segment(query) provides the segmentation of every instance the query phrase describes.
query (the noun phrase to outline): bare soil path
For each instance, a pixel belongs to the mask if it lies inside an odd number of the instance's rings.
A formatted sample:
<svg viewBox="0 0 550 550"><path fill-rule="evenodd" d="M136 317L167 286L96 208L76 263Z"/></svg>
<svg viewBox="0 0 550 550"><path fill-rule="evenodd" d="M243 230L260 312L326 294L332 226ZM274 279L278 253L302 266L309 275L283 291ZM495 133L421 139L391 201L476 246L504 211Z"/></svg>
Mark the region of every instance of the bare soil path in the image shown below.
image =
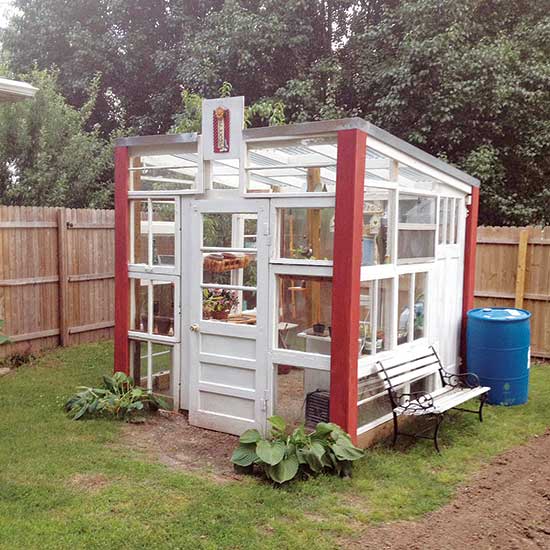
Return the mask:
<svg viewBox="0 0 550 550"><path fill-rule="evenodd" d="M497 457L466 485L460 488L456 496L449 504L417 521L398 522L369 528L359 542L344 545L347 548L409 550L463 549L468 548L519 550L535 548L550 549L550 431L543 435L535 438L525 445L511 450Z"/></svg>

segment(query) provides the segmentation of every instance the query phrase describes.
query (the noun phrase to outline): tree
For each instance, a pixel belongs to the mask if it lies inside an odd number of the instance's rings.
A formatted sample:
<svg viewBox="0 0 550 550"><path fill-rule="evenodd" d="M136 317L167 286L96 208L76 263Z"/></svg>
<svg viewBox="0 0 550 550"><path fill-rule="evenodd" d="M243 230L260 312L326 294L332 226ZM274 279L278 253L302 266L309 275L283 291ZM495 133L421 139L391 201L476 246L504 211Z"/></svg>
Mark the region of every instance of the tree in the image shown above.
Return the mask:
<svg viewBox="0 0 550 550"><path fill-rule="evenodd" d="M532 223L550 223L550 192L547 187L550 176L550 23L548 1L523 0L515 3L504 0L408 0L385 12L377 25L364 27L359 16L355 21L351 37L341 57L343 72L341 101L354 106L356 112L393 133L461 167L482 180L480 219L482 223L505 225Z"/></svg>
<svg viewBox="0 0 550 550"><path fill-rule="evenodd" d="M46 72L35 71L26 78L39 89L34 99L0 106L0 203L5 204L47 206L63 206L72 208L113 206L112 189L113 149L110 141L103 139L97 127L90 131L84 130L92 111L99 86L99 79L93 81L88 93L88 99L80 110L70 107L57 89L55 76Z"/></svg>

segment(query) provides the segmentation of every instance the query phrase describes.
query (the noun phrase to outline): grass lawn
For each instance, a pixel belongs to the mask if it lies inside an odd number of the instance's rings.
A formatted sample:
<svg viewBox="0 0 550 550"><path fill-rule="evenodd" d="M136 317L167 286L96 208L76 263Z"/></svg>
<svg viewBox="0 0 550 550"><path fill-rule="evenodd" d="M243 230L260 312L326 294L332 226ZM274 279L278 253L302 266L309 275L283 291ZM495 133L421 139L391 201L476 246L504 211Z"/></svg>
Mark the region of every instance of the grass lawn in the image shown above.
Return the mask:
<svg viewBox="0 0 550 550"><path fill-rule="evenodd" d="M33 367L24 367L0 380L0 548L244 548L333 548L344 544L370 523L416 517L448 502L457 486L492 456L546 430L550 397L550 367L533 367L530 404L514 408L486 407L485 421L481 426L474 415L464 415L448 420L442 431L443 455L435 454L431 442L420 442L405 453L379 447L369 451L356 468L353 479L345 480L323 477L277 489L253 479L221 484L193 473L175 472L137 452L116 444L121 424L102 420L74 422L67 419L60 406L77 385L97 383L101 374L112 370L111 344L94 344L56 351L39 358ZM98 486L85 487L78 479L102 479Z"/></svg>

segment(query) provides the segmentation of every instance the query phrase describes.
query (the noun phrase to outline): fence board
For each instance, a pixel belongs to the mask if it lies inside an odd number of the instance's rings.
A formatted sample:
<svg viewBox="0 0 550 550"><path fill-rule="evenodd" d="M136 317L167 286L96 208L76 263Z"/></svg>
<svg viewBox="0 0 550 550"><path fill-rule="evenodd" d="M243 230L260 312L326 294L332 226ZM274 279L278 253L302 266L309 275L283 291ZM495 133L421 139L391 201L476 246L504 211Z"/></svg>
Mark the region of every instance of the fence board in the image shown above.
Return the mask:
<svg viewBox="0 0 550 550"><path fill-rule="evenodd" d="M523 300L523 308L532 312L531 331L531 352L534 357L550 358L550 227L529 227L525 228L509 227L479 227L478 232L476 264L476 280L475 303L476 307L487 307L491 306L512 307ZM528 236L527 242L521 242L521 235Z"/></svg>
<svg viewBox="0 0 550 550"><path fill-rule="evenodd" d="M0 347L0 358L15 353L35 352L55 347L60 344L69 345L112 338L114 291L114 212L106 210L77 210L54 208L0 206L0 318L5 320L5 332L12 337L13 343Z"/></svg>

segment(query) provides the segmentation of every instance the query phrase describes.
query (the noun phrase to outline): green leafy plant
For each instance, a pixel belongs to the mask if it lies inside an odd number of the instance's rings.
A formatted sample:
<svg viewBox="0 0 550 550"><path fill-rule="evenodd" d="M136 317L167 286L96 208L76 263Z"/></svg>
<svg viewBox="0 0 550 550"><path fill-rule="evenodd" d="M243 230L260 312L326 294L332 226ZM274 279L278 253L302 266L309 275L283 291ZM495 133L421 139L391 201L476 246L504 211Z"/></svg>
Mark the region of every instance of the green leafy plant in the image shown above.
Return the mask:
<svg viewBox="0 0 550 550"><path fill-rule="evenodd" d="M247 430L240 438L238 447L234 450L231 460L236 467L251 471L255 465L259 466L268 478L279 484L289 481L297 476L308 477L324 472L345 476L351 475L352 462L364 456L364 451L354 446L349 435L337 425L332 423L318 423L314 431L307 433L303 424L288 434L285 420L279 416L272 416L268 420L271 425L270 437L264 439L256 429Z"/></svg>
<svg viewBox="0 0 550 550"><path fill-rule="evenodd" d="M100 416L108 416L127 421L141 421L145 413L155 411L161 408L168 408L167 404L160 398L145 389L135 386L133 378L128 376L121 372L117 372L112 377L103 375L103 386L98 388L84 387L78 387L80 391L68 399L64 406L65 410L72 419L77 420L87 417Z"/></svg>
<svg viewBox="0 0 550 550"><path fill-rule="evenodd" d="M10 342L10 341L9 337L5 335L1 332L2 330L4 325L4 321L2 320L0 320L0 345L6 344Z"/></svg>

